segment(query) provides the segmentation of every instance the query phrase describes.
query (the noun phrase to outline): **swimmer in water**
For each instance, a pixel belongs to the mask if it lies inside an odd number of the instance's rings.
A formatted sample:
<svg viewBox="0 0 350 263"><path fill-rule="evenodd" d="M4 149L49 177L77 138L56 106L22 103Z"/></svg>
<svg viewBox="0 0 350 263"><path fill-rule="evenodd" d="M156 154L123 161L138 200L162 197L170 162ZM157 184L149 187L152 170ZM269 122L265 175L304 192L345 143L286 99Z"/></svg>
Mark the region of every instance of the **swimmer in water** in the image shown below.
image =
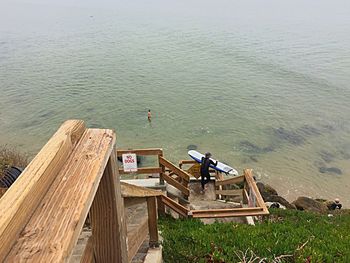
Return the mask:
<svg viewBox="0 0 350 263"><path fill-rule="evenodd" d="M151 114L151 110L149 108L148 113L148 121L151 121L151 116L152 118Z"/></svg>

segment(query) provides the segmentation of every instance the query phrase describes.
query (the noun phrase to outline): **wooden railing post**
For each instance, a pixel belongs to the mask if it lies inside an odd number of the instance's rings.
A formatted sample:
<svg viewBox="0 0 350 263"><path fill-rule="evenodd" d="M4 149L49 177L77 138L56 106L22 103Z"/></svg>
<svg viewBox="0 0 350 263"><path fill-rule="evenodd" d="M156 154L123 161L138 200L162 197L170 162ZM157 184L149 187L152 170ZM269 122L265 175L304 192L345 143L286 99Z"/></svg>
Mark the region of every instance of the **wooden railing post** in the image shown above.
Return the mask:
<svg viewBox="0 0 350 263"><path fill-rule="evenodd" d="M166 214L165 210L165 206L163 202L162 203L162 199L161 196L158 196L157 199L157 203L158 215L164 215Z"/></svg>
<svg viewBox="0 0 350 263"><path fill-rule="evenodd" d="M163 176L165 173L165 166L160 163L160 158L163 157L163 151L159 154L158 155L158 159L159 167L161 168L160 179L160 185L164 185L164 180Z"/></svg>
<svg viewBox="0 0 350 263"><path fill-rule="evenodd" d="M148 220L149 234L150 240L149 238L149 243L150 247L157 247L159 244L158 234L157 219L156 199L156 197L147 197Z"/></svg>
<svg viewBox="0 0 350 263"><path fill-rule="evenodd" d="M123 199L121 195L121 191L119 175L116 163L116 157L113 150L108 162L96 193L95 198L90 209L90 216L92 228L94 255L96 262L113 262L124 263L128 262L128 257L126 239L127 235L126 222L124 212L124 206Z"/></svg>
<svg viewBox="0 0 350 263"><path fill-rule="evenodd" d="M243 195L243 204L247 205L249 200L249 187L247 183L246 179L244 179Z"/></svg>

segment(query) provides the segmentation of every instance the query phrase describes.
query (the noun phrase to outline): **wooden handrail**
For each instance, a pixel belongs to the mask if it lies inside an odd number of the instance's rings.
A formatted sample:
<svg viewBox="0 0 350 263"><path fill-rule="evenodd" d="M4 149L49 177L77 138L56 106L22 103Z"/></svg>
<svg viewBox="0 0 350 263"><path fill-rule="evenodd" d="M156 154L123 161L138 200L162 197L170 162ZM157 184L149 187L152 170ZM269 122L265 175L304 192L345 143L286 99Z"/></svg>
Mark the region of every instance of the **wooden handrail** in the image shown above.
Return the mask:
<svg viewBox="0 0 350 263"><path fill-rule="evenodd" d="M190 178L190 175L185 171L181 169L163 157L160 157L159 160L161 165L162 165L169 169L175 174L179 176L184 180L187 182L189 182Z"/></svg>
<svg viewBox="0 0 350 263"><path fill-rule="evenodd" d="M83 121L71 120L64 123L53 136L26 168L18 179L2 197L0 201L0 262L2 262L7 254L18 238L21 232L48 190L63 165L68 158L76 144L86 129Z"/></svg>
<svg viewBox="0 0 350 263"><path fill-rule="evenodd" d="M190 192L189 188L185 186L176 180L172 177L166 174L163 174L163 178L165 181L179 190L186 196L189 196Z"/></svg>
<svg viewBox="0 0 350 263"><path fill-rule="evenodd" d="M245 179L248 185L251 189L256 198L257 202L259 207L263 208L263 211L267 214L269 214L268 210L263 199L255 182L252 175L252 169L245 169L244 172Z"/></svg>
<svg viewBox="0 0 350 263"><path fill-rule="evenodd" d="M161 155L163 154L163 150L160 148L151 148L147 149L129 149L131 150L125 149L118 149L117 152L117 156L120 157L123 155L121 154L133 153L137 155L143 156L156 155Z"/></svg>
<svg viewBox="0 0 350 263"><path fill-rule="evenodd" d="M184 217L188 217L190 210L176 202L170 198L164 195L162 195L161 198L161 202L165 205L171 209Z"/></svg>
<svg viewBox="0 0 350 263"><path fill-rule="evenodd" d="M162 168L160 167L140 167L142 168L138 168L136 174L160 174L162 172ZM129 174L136 173L134 172L126 172L122 169L119 169L119 173L120 175Z"/></svg>
<svg viewBox="0 0 350 263"><path fill-rule="evenodd" d="M199 210L190 210L190 215L191 213L193 218L215 218L234 217L251 216L266 215L266 214L263 210L263 208L258 207L254 207L252 208L239 208L223 209L219 209Z"/></svg>
<svg viewBox="0 0 350 263"><path fill-rule="evenodd" d="M217 195L235 196L242 196L243 194L243 189L234 189L230 190L216 190L215 193Z"/></svg>
<svg viewBox="0 0 350 263"><path fill-rule="evenodd" d="M243 175L241 176L237 176L230 178L222 180L217 180L215 183L216 186L225 185L234 184L238 184L244 182L245 178L245 176Z"/></svg>

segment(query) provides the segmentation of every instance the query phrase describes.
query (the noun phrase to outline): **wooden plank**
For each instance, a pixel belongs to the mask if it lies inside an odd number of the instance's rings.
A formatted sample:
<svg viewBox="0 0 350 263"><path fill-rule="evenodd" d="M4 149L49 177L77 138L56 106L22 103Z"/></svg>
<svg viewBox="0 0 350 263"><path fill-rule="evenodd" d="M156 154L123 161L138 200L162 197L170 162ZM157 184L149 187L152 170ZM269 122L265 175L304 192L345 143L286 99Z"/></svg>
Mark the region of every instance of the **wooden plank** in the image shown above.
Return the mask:
<svg viewBox="0 0 350 263"><path fill-rule="evenodd" d="M159 246L158 232L157 219L157 218L156 197L147 197L147 202L148 218L149 238L149 243L150 247L155 247Z"/></svg>
<svg viewBox="0 0 350 263"><path fill-rule="evenodd" d="M260 215L264 214L263 208L255 207L253 208L241 208L223 209L219 209L199 210L191 210L192 217L195 218L214 218L233 217L249 216L254 215Z"/></svg>
<svg viewBox="0 0 350 263"><path fill-rule="evenodd" d="M159 181L160 185L164 185L164 181L163 176L165 173L165 166L161 165L160 162L160 158L163 157L163 153L160 153L158 156L158 162L159 166L161 169L161 171L159 175L160 175L159 177Z"/></svg>
<svg viewBox="0 0 350 263"><path fill-rule="evenodd" d="M137 253L137 252L144 241L147 237L148 233L148 220L146 219L139 223L141 224L134 226L130 226L128 225L128 257L129 263Z"/></svg>
<svg viewBox="0 0 350 263"><path fill-rule="evenodd" d="M162 200L161 196L157 196L157 203L158 215L165 215L165 207L162 201Z"/></svg>
<svg viewBox="0 0 350 263"><path fill-rule="evenodd" d="M121 191L119 175L117 171L116 158L113 151L109 159L101 180L90 210L90 218L92 230L94 253L96 262L111 262L124 263L128 262L127 248L126 237L127 239L126 224L126 220L124 212L124 206Z"/></svg>
<svg viewBox="0 0 350 263"><path fill-rule="evenodd" d="M245 178L245 176L243 175L241 176L236 176L228 179L222 180L217 180L215 183L216 186L223 185L236 184L244 182Z"/></svg>
<svg viewBox="0 0 350 263"><path fill-rule="evenodd" d="M140 197L125 197L123 198L124 200L124 205L125 209L129 208L130 207L136 205L144 204L146 202L146 198ZM128 210L124 210L126 211Z"/></svg>
<svg viewBox="0 0 350 263"><path fill-rule="evenodd" d="M80 261L80 263L95 263L94 253L93 244L93 238L91 235L88 239L87 243Z"/></svg>
<svg viewBox="0 0 350 263"><path fill-rule="evenodd" d="M167 183L168 183L181 191L184 195L188 196L190 192L188 188L184 186L180 183L171 177L165 174L164 173L163 178Z"/></svg>
<svg viewBox="0 0 350 263"><path fill-rule="evenodd" d="M263 208L263 211L267 214L269 214L269 212L262 197L254 180L252 174L252 169L245 169L244 172L245 179L247 183L252 190L256 198L259 207Z"/></svg>
<svg viewBox="0 0 350 263"><path fill-rule="evenodd" d="M142 167L144 168L139 168L138 167L137 172L125 172L123 169L119 169L119 173L120 175L129 174L134 174L132 173L141 174L160 174L162 172L162 168L160 167Z"/></svg>
<svg viewBox="0 0 350 263"><path fill-rule="evenodd" d="M6 193L1 197L0 202L0 262L2 262L11 248L14 244L40 202L69 156L85 130L85 126L83 121L75 120L71 120L65 122L52 137L26 168L21 175Z"/></svg>
<svg viewBox="0 0 350 263"><path fill-rule="evenodd" d="M180 166L181 170L183 165L191 164L195 164L198 162L194 160L182 160L180 161L179 162L179 168Z"/></svg>
<svg viewBox="0 0 350 263"><path fill-rule="evenodd" d="M162 191L160 190L155 190L143 187L130 184L123 182L121 182L121 186L122 196L125 197L141 197L158 196L162 195Z"/></svg>
<svg viewBox="0 0 350 263"><path fill-rule="evenodd" d="M243 204L248 204L249 196L246 189L243 189Z"/></svg>
<svg viewBox="0 0 350 263"><path fill-rule="evenodd" d="M181 205L170 198L164 195L162 195L161 198L163 204L167 206L174 211L181 215L185 217L187 217L189 212L190 212L187 208Z"/></svg>
<svg viewBox="0 0 350 263"><path fill-rule="evenodd" d="M160 156L159 159L161 165L163 165L168 168L177 175L181 176L182 178L188 182L190 178L190 174L189 174L185 171L181 169L169 161L165 159L166 158Z"/></svg>
<svg viewBox="0 0 350 263"><path fill-rule="evenodd" d="M207 213L195 214L194 213L193 218L219 218L234 217L238 217L257 216L262 216L266 215L266 213L262 211L250 211L248 212L235 212L229 213L231 212L223 213Z"/></svg>
<svg viewBox="0 0 350 263"><path fill-rule="evenodd" d="M122 154L132 153L136 153L134 154L144 156L154 155L158 155L163 154L163 150L160 148L150 148L148 149L129 149L131 150L123 149L118 149L117 151L117 155L118 157L122 156Z"/></svg>
<svg viewBox="0 0 350 263"><path fill-rule="evenodd" d="M101 179L104 169L111 154L115 140L115 135L113 131L109 130L88 129L84 134L64 165L59 172L44 198L39 204L35 212L22 232L17 242L11 250L5 261L14 262L62 262L68 259L72 250L76 243Z"/></svg>
<svg viewBox="0 0 350 263"><path fill-rule="evenodd" d="M216 189L215 194L220 195L235 196L242 196L243 189L235 189L231 190L217 190Z"/></svg>

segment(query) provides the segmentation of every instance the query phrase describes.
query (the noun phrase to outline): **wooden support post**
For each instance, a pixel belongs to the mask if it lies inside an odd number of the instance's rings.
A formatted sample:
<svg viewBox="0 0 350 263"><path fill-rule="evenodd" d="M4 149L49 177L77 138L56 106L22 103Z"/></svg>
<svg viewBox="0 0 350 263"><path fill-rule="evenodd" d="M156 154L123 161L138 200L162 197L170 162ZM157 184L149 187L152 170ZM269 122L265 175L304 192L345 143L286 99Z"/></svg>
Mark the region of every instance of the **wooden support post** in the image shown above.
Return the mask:
<svg viewBox="0 0 350 263"><path fill-rule="evenodd" d="M165 215L165 205L163 204L161 196L157 196L157 203L158 215Z"/></svg>
<svg viewBox="0 0 350 263"><path fill-rule="evenodd" d="M149 234L150 238L149 243L150 247L155 247L159 246L158 232L157 221L157 216L156 201L156 197L147 197L148 220Z"/></svg>
<svg viewBox="0 0 350 263"><path fill-rule="evenodd" d="M124 263L128 262L127 246L126 241L127 234L123 200L121 193L120 181L115 156L113 151L108 162L101 180L94 200L90 210L90 217L92 225L93 244L95 257L96 262L113 262Z"/></svg>
<svg viewBox="0 0 350 263"><path fill-rule="evenodd" d="M88 240L83 254L81 258L80 263L95 263L93 247L93 239L91 235Z"/></svg>
<svg viewBox="0 0 350 263"><path fill-rule="evenodd" d="M161 168L160 177L159 176L160 180L160 185L164 185L164 180L163 176L165 173L165 166L160 163L160 160L162 156L163 158L163 153L162 151L159 155L158 153L158 159L159 167Z"/></svg>

